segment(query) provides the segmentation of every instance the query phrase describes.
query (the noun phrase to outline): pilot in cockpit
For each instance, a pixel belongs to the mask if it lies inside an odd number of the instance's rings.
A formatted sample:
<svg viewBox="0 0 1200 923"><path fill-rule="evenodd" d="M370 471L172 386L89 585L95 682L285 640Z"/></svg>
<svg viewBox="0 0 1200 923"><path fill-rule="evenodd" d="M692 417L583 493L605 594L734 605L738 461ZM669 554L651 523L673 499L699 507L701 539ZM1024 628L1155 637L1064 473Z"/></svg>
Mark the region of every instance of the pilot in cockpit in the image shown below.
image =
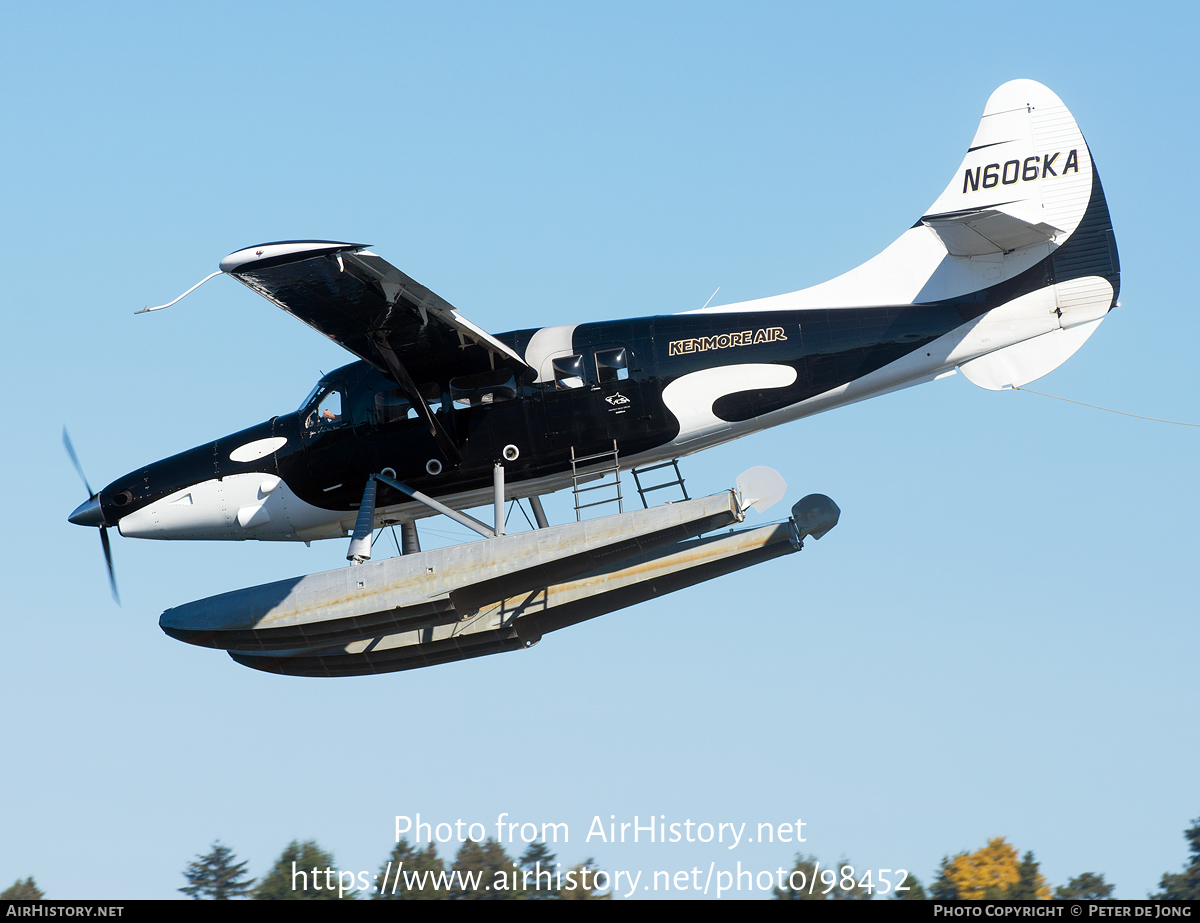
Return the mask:
<svg viewBox="0 0 1200 923"><path fill-rule="evenodd" d="M305 428L311 430L315 428L329 428L341 423L342 395L338 390L330 390L321 396L316 408L305 418Z"/></svg>
<svg viewBox="0 0 1200 923"><path fill-rule="evenodd" d="M336 390L331 390L320 400L318 423L323 428L334 426L341 422L342 394Z"/></svg>

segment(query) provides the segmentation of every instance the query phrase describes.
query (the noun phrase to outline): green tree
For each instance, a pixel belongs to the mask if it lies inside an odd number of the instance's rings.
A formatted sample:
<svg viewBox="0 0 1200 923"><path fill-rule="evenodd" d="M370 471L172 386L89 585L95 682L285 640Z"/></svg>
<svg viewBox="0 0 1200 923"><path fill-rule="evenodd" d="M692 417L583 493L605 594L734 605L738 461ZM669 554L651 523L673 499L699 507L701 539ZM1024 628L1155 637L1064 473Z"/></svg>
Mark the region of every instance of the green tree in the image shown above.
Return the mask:
<svg viewBox="0 0 1200 923"><path fill-rule="evenodd" d="M797 900L824 899L826 895L820 894L814 883L818 860L813 856L806 856L798 853L791 875L785 880L789 883L786 888L781 889L777 887L773 890L774 900ZM802 879L795 879L795 873L802 873ZM798 887L792 888L794 882ZM808 890L812 885L812 893Z"/></svg>
<svg viewBox="0 0 1200 923"><path fill-rule="evenodd" d="M849 860L844 860L832 867L820 868L816 857L798 854L793 868L785 880L788 887L773 889L774 900L870 900L873 891L864 886L860 887L857 881L864 879L865 873L852 875L856 882L853 887L842 888L843 881L842 872L844 868L854 866ZM830 875L825 875L825 881L821 880L821 875L828 870L834 877L832 889L828 881ZM796 873L802 873L803 879L796 879Z"/></svg>
<svg viewBox="0 0 1200 923"><path fill-rule="evenodd" d="M892 899L897 900L928 900L929 897L925 889L920 881L915 875L907 874L905 880L899 883L896 890L893 893ZM908 890L899 890L900 886Z"/></svg>
<svg viewBox="0 0 1200 923"><path fill-rule="evenodd" d="M379 891L373 895L374 899L415 900L445 899L447 895L436 887L437 876L444 871L444 864L437 855L436 848L431 841L423 850L410 845L406 839L401 839L395 846L388 858L379 870Z"/></svg>
<svg viewBox="0 0 1200 923"><path fill-rule="evenodd" d="M270 871L253 891L253 898L259 900L339 900L338 876L333 856L319 847L315 840L301 842L293 840L285 849ZM351 891L344 894L344 899L353 899L356 893Z"/></svg>
<svg viewBox="0 0 1200 923"><path fill-rule="evenodd" d="M482 844L468 838L457 852L452 868L458 872L448 897L454 900L506 900L519 898L519 875L514 889L513 873L517 871L512 860L496 840L489 839Z"/></svg>
<svg viewBox="0 0 1200 923"><path fill-rule="evenodd" d="M595 885L595 874L597 870L593 859L589 857L582 863L571 868L563 877L563 885L559 892L560 900L611 900L612 896L611 890L605 894L598 894Z"/></svg>
<svg viewBox="0 0 1200 923"><path fill-rule="evenodd" d="M559 899L561 895L555 887L555 877L556 855L550 852L545 843L532 842L518 861L521 873L519 895L522 899L539 900ZM550 876L547 882L546 874Z"/></svg>
<svg viewBox="0 0 1200 923"><path fill-rule="evenodd" d="M829 897L835 900L870 900L872 897L874 885L870 888L860 884L852 887L845 887L841 886L848 880L857 880L861 881L865 879L865 872L859 873L853 872L853 863L848 859L843 859L834 869L837 879L837 886L830 892ZM849 878L843 878L843 870L847 871Z"/></svg>
<svg viewBox="0 0 1200 923"><path fill-rule="evenodd" d="M1018 882L1009 888L1002 898L1009 900L1034 900L1049 899L1048 885L1040 873L1040 868L1034 857L1033 851L1026 851L1018 868Z"/></svg>
<svg viewBox="0 0 1200 923"><path fill-rule="evenodd" d="M1090 872L1086 872L1077 877L1070 879L1068 883L1055 889L1055 900L1109 900L1115 885L1105 883L1103 874L1099 875Z"/></svg>
<svg viewBox="0 0 1200 923"><path fill-rule="evenodd" d="M932 900L958 900L958 889L950 880L950 868L951 858L943 857L937 873L928 891Z"/></svg>
<svg viewBox="0 0 1200 923"><path fill-rule="evenodd" d="M12 886L0 893L0 900L41 900L45 895L37 886L31 875L24 880L17 879Z"/></svg>
<svg viewBox="0 0 1200 923"><path fill-rule="evenodd" d="M247 862L234 863L235 855L231 849L215 841L209 854L198 857L186 867L183 873L188 885L178 890L196 900L203 899L224 900L247 896L253 885L254 879L245 880Z"/></svg>
<svg viewBox="0 0 1200 923"><path fill-rule="evenodd" d="M1176 874L1165 873L1161 879L1159 892L1151 895L1151 898L1161 900L1200 900L1200 817L1192 822L1193 826L1184 832L1184 837L1189 842L1190 861L1182 873Z"/></svg>

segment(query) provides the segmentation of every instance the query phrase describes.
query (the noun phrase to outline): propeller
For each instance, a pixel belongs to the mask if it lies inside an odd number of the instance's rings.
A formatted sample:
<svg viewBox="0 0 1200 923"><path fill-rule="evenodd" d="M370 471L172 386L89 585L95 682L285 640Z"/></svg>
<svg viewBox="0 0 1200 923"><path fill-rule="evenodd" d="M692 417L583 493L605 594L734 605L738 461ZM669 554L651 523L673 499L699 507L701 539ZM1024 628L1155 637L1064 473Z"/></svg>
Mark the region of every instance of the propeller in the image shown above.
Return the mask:
<svg viewBox="0 0 1200 923"><path fill-rule="evenodd" d="M94 525L99 528L102 546L106 562L111 591L115 602L120 606L120 600L115 577L110 540L107 534L108 525L104 520L98 497L98 492L93 492L77 456L65 425L63 431L63 443L69 457L89 494L88 501L80 505L68 518L72 523L82 525Z"/></svg>

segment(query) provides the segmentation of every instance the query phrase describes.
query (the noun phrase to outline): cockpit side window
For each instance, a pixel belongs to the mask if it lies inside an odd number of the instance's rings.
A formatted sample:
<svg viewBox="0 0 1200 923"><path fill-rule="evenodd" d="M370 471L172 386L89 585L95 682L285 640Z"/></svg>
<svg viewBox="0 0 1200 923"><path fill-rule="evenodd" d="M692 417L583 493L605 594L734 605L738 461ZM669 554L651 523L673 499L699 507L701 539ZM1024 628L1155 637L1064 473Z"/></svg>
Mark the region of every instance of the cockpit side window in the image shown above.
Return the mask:
<svg viewBox="0 0 1200 923"><path fill-rule="evenodd" d="M310 432L339 425L344 422L341 390L333 388L322 391L316 399L310 404L315 404L305 418L305 429Z"/></svg>
<svg viewBox="0 0 1200 923"><path fill-rule="evenodd" d="M339 422L342 418L342 393L337 390L331 390L322 399L318 407L319 415L323 423Z"/></svg>

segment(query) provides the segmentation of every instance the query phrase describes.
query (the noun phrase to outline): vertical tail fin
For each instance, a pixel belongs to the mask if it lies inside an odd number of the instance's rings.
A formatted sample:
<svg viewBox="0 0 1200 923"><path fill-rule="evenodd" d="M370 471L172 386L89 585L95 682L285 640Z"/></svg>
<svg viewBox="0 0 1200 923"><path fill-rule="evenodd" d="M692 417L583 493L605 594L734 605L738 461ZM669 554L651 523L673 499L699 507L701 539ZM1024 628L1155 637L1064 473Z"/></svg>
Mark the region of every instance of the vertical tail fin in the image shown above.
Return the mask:
<svg viewBox="0 0 1200 923"><path fill-rule="evenodd" d="M929 226L941 216L995 213L1016 219L1010 224L1050 229L1042 240L1064 241L1078 228L1090 200L1094 174L1090 153L1074 118L1054 92L1032 80L1013 80L997 89L988 100L978 129L958 172L921 221ZM953 256L1012 251L1041 241L1015 242L1015 247L989 239L985 218L978 232L967 222L958 225L975 238L960 252L947 245Z"/></svg>
<svg viewBox="0 0 1200 923"><path fill-rule="evenodd" d="M974 139L953 178L923 217L882 253L856 268L829 281L798 292L710 310L759 310L906 304L955 300L1009 281L1049 258L1048 284L1086 278L1103 280L1113 290L1104 311L1114 302L1119 283L1119 266L1106 201L1087 145L1071 113L1053 91L1032 80L1020 79L1004 84L990 96ZM1083 293L1094 301L1098 290Z"/></svg>

